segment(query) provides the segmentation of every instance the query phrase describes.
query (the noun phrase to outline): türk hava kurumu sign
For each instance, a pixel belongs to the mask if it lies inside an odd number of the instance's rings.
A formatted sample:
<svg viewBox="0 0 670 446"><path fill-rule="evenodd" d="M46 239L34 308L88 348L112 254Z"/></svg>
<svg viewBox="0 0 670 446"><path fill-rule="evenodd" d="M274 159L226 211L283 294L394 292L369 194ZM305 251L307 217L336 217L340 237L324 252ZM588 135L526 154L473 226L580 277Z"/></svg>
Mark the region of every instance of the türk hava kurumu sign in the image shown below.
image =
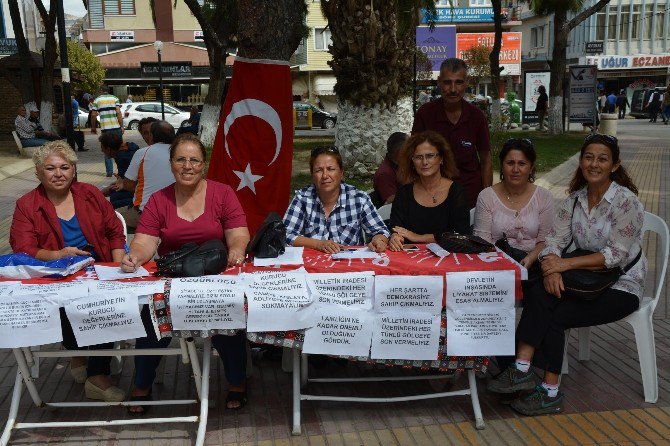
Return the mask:
<svg viewBox="0 0 670 446"><path fill-rule="evenodd" d="M500 65L503 69L500 75L520 75L521 61L521 32L504 32L502 36L502 41L499 59ZM463 52L468 50L476 46L486 46L493 49L494 41L494 33L458 33L456 37L456 53L458 58L463 58Z"/></svg>

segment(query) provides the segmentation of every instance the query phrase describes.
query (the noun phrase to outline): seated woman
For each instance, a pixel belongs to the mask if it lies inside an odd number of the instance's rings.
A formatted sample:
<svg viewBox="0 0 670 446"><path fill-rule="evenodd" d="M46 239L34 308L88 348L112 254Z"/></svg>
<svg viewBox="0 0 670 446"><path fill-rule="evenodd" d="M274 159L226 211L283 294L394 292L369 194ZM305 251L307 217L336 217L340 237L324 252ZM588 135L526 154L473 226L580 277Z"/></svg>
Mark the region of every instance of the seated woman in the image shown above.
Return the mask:
<svg viewBox="0 0 670 446"><path fill-rule="evenodd" d="M77 255L90 256L101 262L119 262L123 256L125 240L122 225L110 204L94 186L74 180L78 157L65 141L54 141L41 146L33 156L36 172L41 185L17 200L10 231L10 242L13 252L23 252L38 259L46 261ZM86 357L71 358L70 371L78 383L85 382L85 394L87 398L115 402L124 401L124 392L110 383L110 357L91 356L87 361ZM61 307L60 312L64 348L74 350L113 349L113 343L109 343L79 348L65 312Z"/></svg>
<svg viewBox="0 0 670 446"><path fill-rule="evenodd" d="M198 136L199 130L199 126L201 114L197 105L193 105L191 108L187 126L183 126L178 129L176 135L180 135L184 133L191 133Z"/></svg>
<svg viewBox="0 0 670 446"><path fill-rule="evenodd" d="M621 164L617 138L608 135L590 134L581 148L579 166L570 184L570 194L558 211L555 224L545 240L546 246L539 256L544 278L544 282L537 282L524 297L524 309L516 333L517 344L516 362L488 384L489 390L499 393L512 393L519 390L534 389L532 393L512 401L512 408L526 415L558 413L563 410L564 396L558 389L563 358L566 329L591 326L613 322L624 318L638 308L647 269L647 261L643 254L635 263L634 261L641 252L644 207L637 197L637 189ZM623 268L632 263L632 267L610 288L593 300L584 300L562 296L565 289L561 273L573 269ZM529 370L532 360L541 357L545 371L542 385L536 386L533 372ZM596 252L591 254L569 258L560 258L562 250L573 242L577 248Z"/></svg>
<svg viewBox="0 0 670 446"><path fill-rule="evenodd" d="M115 132L103 132L99 138L102 152L108 157L114 159L117 166L117 180L113 183L101 190L104 195L109 197L114 209L125 207L133 204L133 192L124 190L122 186L124 176L135 152L139 149L138 145L132 142L124 142L119 134Z"/></svg>
<svg viewBox="0 0 670 446"><path fill-rule="evenodd" d="M405 242L422 243L431 243L436 241L442 232L470 233L470 228L466 194L462 186L452 180L458 173L452 152L444 138L435 131L425 131L408 138L398 158L400 180L406 185L399 188L393 202L390 220L390 226L393 231L389 244L391 251L400 251Z"/></svg>
<svg viewBox="0 0 670 446"><path fill-rule="evenodd" d="M229 266L243 264L246 247L250 239L243 210L234 192L229 186L205 179L206 150L201 141L193 134L185 134L176 138L170 147L171 170L175 178L175 183L153 194L141 214L135 236L127 254L122 257L121 268L127 272L131 272L153 258L155 252L161 256L178 249L186 243L192 242L200 244L213 239L224 240L227 246ZM230 409L241 409L246 403L246 333L242 330L234 336L213 336L212 342L223 362L227 380L230 386L225 406ZM156 368L160 361L160 356L137 356L135 361L136 371L131 400L144 401L151 399L151 390ZM166 347L171 339L157 340L149 315L149 309L146 305L141 312L148 337L137 339L136 348L151 348ZM129 406L129 412L137 414L145 412L149 406Z"/></svg>
<svg viewBox="0 0 670 446"><path fill-rule="evenodd" d="M312 150L310 158L310 169L313 184L297 191L284 216L287 234L287 242L294 246L302 246L332 254L340 251L345 245L363 245L363 233L372 238L367 246L377 253L385 251L388 241L388 231L372 202L368 194L342 181L344 175L342 158L337 148L330 146L319 146Z"/></svg>
<svg viewBox="0 0 670 446"><path fill-rule="evenodd" d="M499 155L500 163L500 176L501 182L485 189L479 194L476 207L473 233L492 243L494 243L506 235L511 246L529 253L520 263L529 268L533 265L544 245L545 238L553 224L553 196L547 189L534 185L536 153L531 140L514 138L506 141Z"/></svg>

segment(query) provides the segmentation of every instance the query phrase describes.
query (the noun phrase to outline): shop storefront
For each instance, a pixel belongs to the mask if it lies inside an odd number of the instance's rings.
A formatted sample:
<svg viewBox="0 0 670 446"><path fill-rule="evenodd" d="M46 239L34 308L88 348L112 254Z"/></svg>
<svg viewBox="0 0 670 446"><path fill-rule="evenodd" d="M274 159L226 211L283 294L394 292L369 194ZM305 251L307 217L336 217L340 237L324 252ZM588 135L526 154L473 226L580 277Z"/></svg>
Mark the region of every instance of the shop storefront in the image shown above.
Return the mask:
<svg viewBox="0 0 670 446"><path fill-rule="evenodd" d="M659 86L666 86L670 80L670 54L663 54L659 55L639 55L635 56L619 55L597 56L586 56L579 59L581 64L598 65L598 80L599 88L607 93L625 90L630 100L635 90L647 89Z"/></svg>

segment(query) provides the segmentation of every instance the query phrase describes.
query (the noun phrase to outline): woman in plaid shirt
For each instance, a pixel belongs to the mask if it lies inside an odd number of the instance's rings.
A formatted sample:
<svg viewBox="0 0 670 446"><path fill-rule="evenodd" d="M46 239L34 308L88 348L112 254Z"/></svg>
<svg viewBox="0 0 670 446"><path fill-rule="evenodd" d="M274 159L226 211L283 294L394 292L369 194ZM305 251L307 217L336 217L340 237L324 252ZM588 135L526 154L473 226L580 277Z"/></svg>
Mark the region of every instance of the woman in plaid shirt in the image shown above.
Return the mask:
<svg viewBox="0 0 670 446"><path fill-rule="evenodd" d="M367 247L376 252L383 252L387 246L389 233L367 193L343 182L343 169L342 158L337 148L332 146L320 146L313 149L310 158L310 168L313 184L297 191L283 219L286 226L288 243L294 246L302 246L328 253L338 253L343 246L364 244L363 233L371 240Z"/></svg>

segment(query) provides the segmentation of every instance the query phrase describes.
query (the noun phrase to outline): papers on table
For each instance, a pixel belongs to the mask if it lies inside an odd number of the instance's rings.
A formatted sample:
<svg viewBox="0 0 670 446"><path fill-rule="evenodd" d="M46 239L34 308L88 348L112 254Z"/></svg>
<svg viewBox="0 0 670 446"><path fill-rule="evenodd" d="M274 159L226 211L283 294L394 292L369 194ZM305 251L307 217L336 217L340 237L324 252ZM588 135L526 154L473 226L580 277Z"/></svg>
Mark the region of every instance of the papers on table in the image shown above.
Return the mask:
<svg viewBox="0 0 670 446"><path fill-rule="evenodd" d="M426 245L427 249L431 251L432 253L441 258L446 257L450 255L450 252L441 247L439 244L435 243L430 243Z"/></svg>
<svg viewBox="0 0 670 446"><path fill-rule="evenodd" d="M339 252L331 255L332 259L336 260L357 259L377 259L382 256L366 247L364 248L346 248Z"/></svg>
<svg viewBox="0 0 670 446"><path fill-rule="evenodd" d="M245 275L246 292L248 305L247 331L279 331L300 329L313 326L314 307L310 305L312 300L308 293L304 274L299 272L280 272L258 273Z"/></svg>
<svg viewBox="0 0 670 446"><path fill-rule="evenodd" d="M283 254L275 258L254 258L254 267L268 267L278 265L303 265L303 255L304 247L296 247L286 246L284 254Z"/></svg>
<svg viewBox="0 0 670 446"><path fill-rule="evenodd" d="M446 274L447 286L447 355L463 356L513 355L515 351L514 337L515 321L514 296L515 279L513 271L482 271L478 272L455 272Z"/></svg>
<svg viewBox="0 0 670 446"><path fill-rule="evenodd" d="M349 308L372 309L372 294L374 283L374 276L372 272L359 272L347 274L319 273L311 274L307 275L307 284L310 292L316 304L323 305L337 305L341 307Z"/></svg>
<svg viewBox="0 0 670 446"><path fill-rule="evenodd" d="M16 289L12 292L12 296L25 295L40 295L61 307L73 300L89 296L89 286L87 281L81 282L58 282L43 284L25 284Z"/></svg>
<svg viewBox="0 0 670 446"><path fill-rule="evenodd" d="M7 281L5 282L0 282L0 298L4 297L5 296L9 296L12 292L12 291L16 289L21 285L21 281Z"/></svg>
<svg viewBox="0 0 670 446"><path fill-rule="evenodd" d="M307 353L340 355L361 356L367 357L369 353L372 330L370 314L355 308L349 309L338 307L319 308L316 314L316 324L306 330L303 352Z"/></svg>
<svg viewBox="0 0 670 446"><path fill-rule="evenodd" d="M62 337L59 310L59 305L51 299L45 299L43 295L33 294L14 296L10 299L0 299L0 348L17 348L48 344L62 341Z"/></svg>
<svg viewBox="0 0 670 446"><path fill-rule="evenodd" d="M172 318L172 322L174 330L244 329L246 325L246 317L244 309L244 286L236 276L207 276L203 277L173 279L171 283L170 296L170 311Z"/></svg>
<svg viewBox="0 0 670 446"><path fill-rule="evenodd" d="M136 296L121 291L113 292L109 291L104 294L86 297L69 302L64 307L79 346L86 346L135 338L147 336L141 319Z"/></svg>
<svg viewBox="0 0 670 446"><path fill-rule="evenodd" d="M151 275L144 267L139 267L136 271L131 273L127 273L122 271L119 266L114 266L94 265L95 271L98 277L98 279L103 281L110 280L119 280L124 279L146 277Z"/></svg>

